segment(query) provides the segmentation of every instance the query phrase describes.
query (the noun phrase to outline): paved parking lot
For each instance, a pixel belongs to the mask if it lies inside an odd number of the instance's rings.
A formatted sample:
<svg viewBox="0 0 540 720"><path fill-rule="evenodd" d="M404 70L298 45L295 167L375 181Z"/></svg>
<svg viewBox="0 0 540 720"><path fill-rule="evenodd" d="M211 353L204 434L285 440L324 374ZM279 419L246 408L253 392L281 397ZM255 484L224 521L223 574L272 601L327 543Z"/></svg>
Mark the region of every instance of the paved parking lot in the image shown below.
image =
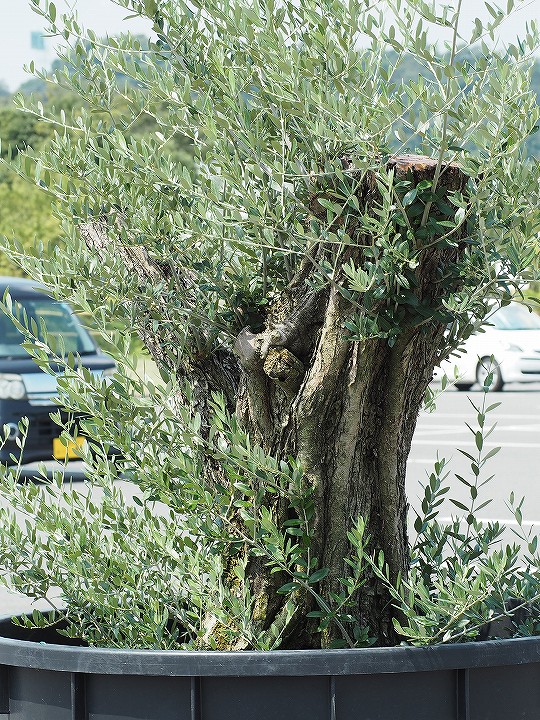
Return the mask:
<svg viewBox="0 0 540 720"><path fill-rule="evenodd" d="M488 394L488 403L501 402L500 406L487 415L486 425L498 424L486 442L486 453L490 448L501 447L499 453L486 464L483 478L496 474L482 492L482 499L494 498L479 514L481 518L502 520L511 527L517 524L506 506L512 490L518 499L526 495L523 511L525 527L533 527L540 533L540 386L510 386L501 393ZM455 472L471 480L470 461L457 450L462 449L476 457L477 452L475 440L465 423L476 429L476 413L470 401L478 405L482 402L483 392L465 392L447 391L438 398L436 411L432 414L422 413L419 419L409 460L407 483L408 496L412 506L418 506L419 482L424 483L438 456L450 461L450 474L447 481L451 489L448 495L460 501L468 501L467 490L455 479ZM447 500L442 507L441 517L448 517L460 512ZM507 534L508 541L516 538L513 534Z"/></svg>

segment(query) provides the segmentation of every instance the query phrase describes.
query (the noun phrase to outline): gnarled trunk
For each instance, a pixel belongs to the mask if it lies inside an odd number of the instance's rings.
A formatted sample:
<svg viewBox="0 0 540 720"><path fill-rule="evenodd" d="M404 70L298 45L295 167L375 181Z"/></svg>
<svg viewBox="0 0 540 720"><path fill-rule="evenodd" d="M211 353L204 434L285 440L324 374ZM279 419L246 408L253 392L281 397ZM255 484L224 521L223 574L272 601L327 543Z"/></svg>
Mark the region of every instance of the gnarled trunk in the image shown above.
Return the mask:
<svg viewBox="0 0 540 720"><path fill-rule="evenodd" d="M265 330L257 335L245 329L237 339L236 350L244 373L236 413L255 440L267 451L279 457L296 456L303 467L306 481L313 487L315 495L314 541L313 554L319 558L319 566L330 570L318 589L325 599L341 589L338 581L351 573L345 560L351 549L347 534L358 516L365 518L372 551L383 551L391 580L407 573L408 559L405 484L406 464L419 411L438 356L445 329L444 322L412 316L404 322L395 344L376 338L350 342L345 325L354 308L335 282L325 291L313 291L308 281L312 262L306 258L296 278L270 312ZM455 263L464 248L458 244L435 243L432 237L428 246L420 250L416 272L416 294L421 307L437 308L450 291L442 279L443 272L450 263ZM382 644L393 644L392 610L387 593L375 578L370 579L369 588L359 591L356 600L359 617ZM436 163L425 158L408 157L393 161L397 177L412 179L414 186L424 179L433 180ZM288 643L294 648L318 643L307 620L291 625ZM259 592L274 593L280 580L274 580L262 564L253 564L254 582ZM456 166L446 167L440 181L447 191L464 189L465 178ZM361 192L366 204L377 200L373 177L365 176ZM348 249L348 256L361 266L362 249ZM335 630L329 629L321 642L331 643ZM276 505L275 512L285 522L286 510ZM458 275L453 290L459 289Z"/></svg>
<svg viewBox="0 0 540 720"><path fill-rule="evenodd" d="M419 410L439 355L445 329L444 321L435 313L430 322L425 319L461 286L459 274L446 271L461 258L464 249L459 230L453 231L452 242L418 239L414 291L423 313L416 315L409 305L400 321L400 333L393 343L377 337L351 341L344 326L354 311L377 312L377 308L362 308L362 299L353 303L340 288L341 277L334 277L325 289L315 289L312 276L329 249L322 243L305 256L292 282L270 308L263 331L256 333L245 327L236 339L235 355L224 347L179 369L194 385L194 397L203 420L209 416L211 392L223 391L229 410L235 406L239 421L261 447L278 458L297 457L314 492L315 506L312 553L329 573L320 583L319 592L326 599L339 590L339 579L351 574L345 559L351 551L348 535L357 516L365 518L372 551L383 551L391 580L407 573L408 556L405 485L406 463ZM445 195L465 188L466 178L456 165L439 167L429 158L405 156L389 162L397 179L408 180L413 188L427 179ZM373 577L354 597L358 617L381 644L393 644L392 608L382 584ZM284 598L275 592L284 580L277 574L271 574L263 559L254 557L248 569L252 581L260 627L268 627L282 610ZM304 596L302 610L290 622L283 645L297 648L331 643L336 631L331 627L322 637L313 633L313 622L304 617L313 606L312 598ZM163 279L167 270L149 261L140 248L118 248L143 283ZM369 214L381 199L374 176L368 173L361 179L356 192L362 212ZM100 254L107 239L104 229L95 224L81 229L88 245ZM341 259L363 267L363 246L374 244L375 238L363 237L363 241L345 248ZM143 339L157 362L164 362L158 330L153 337L145 333ZM268 498L278 522L289 520L287 503ZM314 216L322 209L317 200L325 194L315 186L311 205ZM207 475L221 471L210 462ZM427 216L438 215L435 202Z"/></svg>

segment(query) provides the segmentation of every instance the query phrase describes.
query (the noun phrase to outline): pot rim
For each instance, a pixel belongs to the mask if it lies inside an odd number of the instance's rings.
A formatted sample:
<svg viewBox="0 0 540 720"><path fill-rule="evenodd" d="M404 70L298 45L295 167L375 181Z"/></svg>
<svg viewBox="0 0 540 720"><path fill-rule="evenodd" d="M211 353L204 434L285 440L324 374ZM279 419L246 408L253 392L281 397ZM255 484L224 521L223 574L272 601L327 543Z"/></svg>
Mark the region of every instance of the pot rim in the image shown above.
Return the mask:
<svg viewBox="0 0 540 720"><path fill-rule="evenodd" d="M388 648L383 647L359 649L246 651L197 651L126 649L67 646L34 640L20 640L1 635L11 621L11 617L0 617L0 663L1 665L71 672L188 677L249 676L322 676L403 673L503 666L540 663L540 636L420 647L401 646Z"/></svg>

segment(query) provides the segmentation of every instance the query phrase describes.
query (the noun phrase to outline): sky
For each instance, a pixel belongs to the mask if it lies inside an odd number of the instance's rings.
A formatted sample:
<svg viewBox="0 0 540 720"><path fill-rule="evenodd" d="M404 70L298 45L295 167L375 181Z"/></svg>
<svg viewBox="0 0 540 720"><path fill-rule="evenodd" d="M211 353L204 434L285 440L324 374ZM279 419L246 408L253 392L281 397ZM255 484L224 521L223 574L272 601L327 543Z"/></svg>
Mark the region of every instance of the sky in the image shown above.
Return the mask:
<svg viewBox="0 0 540 720"><path fill-rule="evenodd" d="M28 0L0 0L0 81L12 91L31 77L22 68L34 59L36 67L48 67L55 56L54 49L56 39L48 38L44 40L46 50L36 50L31 48L31 33L43 31L43 18L31 10ZM75 6L82 24L102 35L128 31L150 35L150 21L146 24L140 19L124 21L129 12L108 0L54 0L59 15L70 6Z"/></svg>
<svg viewBox="0 0 540 720"><path fill-rule="evenodd" d="M48 67L54 58L54 40L46 38L44 50L31 49L31 32L38 33L43 29L41 17L32 12L27 0L0 0L0 81L12 91L30 77L24 71L22 66L34 60L37 67ZM113 34L127 30L136 33L150 34L150 23L146 24L140 19L124 21L127 12L110 0L56 0L58 13L65 9L68 2L76 5L81 23L101 34ZM522 35L527 21L534 19L540 21L540 0L528 0L525 7L516 12L504 25L500 32L502 42L513 42L517 36ZM463 22L472 24L476 16L483 18L488 17L483 0L463 0ZM498 1L506 6L506 0ZM497 4L496 0L491 0L491 4Z"/></svg>

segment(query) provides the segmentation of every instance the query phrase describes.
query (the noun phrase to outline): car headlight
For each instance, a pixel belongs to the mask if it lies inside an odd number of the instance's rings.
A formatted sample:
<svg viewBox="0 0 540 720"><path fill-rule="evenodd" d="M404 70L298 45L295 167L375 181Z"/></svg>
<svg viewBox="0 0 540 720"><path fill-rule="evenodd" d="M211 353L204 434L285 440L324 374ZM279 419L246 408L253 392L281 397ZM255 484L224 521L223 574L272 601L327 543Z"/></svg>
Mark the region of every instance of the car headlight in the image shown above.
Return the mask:
<svg viewBox="0 0 540 720"><path fill-rule="evenodd" d="M513 352L523 352L523 348L515 344L511 343L505 343L503 347L505 348L503 349Z"/></svg>
<svg viewBox="0 0 540 720"><path fill-rule="evenodd" d="M27 399L27 394L25 385L22 376L16 374L0 373L0 399L7 400L20 400Z"/></svg>

